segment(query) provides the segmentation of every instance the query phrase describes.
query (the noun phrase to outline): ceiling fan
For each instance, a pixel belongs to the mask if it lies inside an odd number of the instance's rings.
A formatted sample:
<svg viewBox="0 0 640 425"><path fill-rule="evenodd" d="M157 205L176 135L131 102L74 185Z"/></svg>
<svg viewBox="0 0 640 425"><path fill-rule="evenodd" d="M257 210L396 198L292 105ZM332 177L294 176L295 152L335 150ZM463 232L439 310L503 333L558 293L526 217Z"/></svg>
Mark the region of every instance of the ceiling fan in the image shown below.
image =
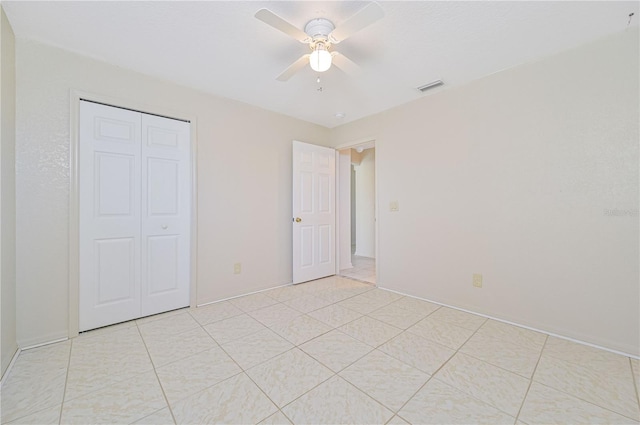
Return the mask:
<svg viewBox="0 0 640 425"><path fill-rule="evenodd" d="M323 18L312 19L306 24L303 31L269 10L264 8L257 11L255 17L265 23L281 31L302 43L307 44L312 53L304 54L280 74L276 79L280 81L286 81L307 64L315 71L323 72L329 69L332 64L351 75L357 75L360 71L360 67L343 55L331 49L334 44L338 44L357 32L385 16L384 11L377 3L370 3L344 22L337 29L330 20Z"/></svg>

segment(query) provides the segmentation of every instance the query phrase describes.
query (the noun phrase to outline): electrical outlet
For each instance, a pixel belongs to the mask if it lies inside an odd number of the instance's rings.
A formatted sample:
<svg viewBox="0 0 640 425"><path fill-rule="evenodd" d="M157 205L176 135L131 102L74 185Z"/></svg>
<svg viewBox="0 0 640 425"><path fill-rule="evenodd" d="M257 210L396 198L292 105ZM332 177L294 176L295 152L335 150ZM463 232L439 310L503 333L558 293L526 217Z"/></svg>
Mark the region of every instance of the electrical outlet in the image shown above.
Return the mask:
<svg viewBox="0 0 640 425"><path fill-rule="evenodd" d="M235 263L234 266L234 274L240 274L241 272L241 263Z"/></svg>
<svg viewBox="0 0 640 425"><path fill-rule="evenodd" d="M399 210L399 205L398 201L391 201L389 204L389 208L390 212L398 212Z"/></svg>
<svg viewBox="0 0 640 425"><path fill-rule="evenodd" d="M473 274L473 286L478 288L482 288L483 279L482 274Z"/></svg>

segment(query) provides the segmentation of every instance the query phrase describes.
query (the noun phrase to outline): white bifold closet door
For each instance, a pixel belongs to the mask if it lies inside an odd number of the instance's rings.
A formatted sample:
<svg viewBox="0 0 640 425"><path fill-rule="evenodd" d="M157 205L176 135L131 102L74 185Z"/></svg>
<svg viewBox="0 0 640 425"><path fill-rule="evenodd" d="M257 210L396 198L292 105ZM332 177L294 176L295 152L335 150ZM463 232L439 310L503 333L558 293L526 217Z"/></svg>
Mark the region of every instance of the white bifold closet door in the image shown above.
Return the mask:
<svg viewBox="0 0 640 425"><path fill-rule="evenodd" d="M79 159L79 244L80 250L79 327L82 331L187 306L190 299L190 212L191 198L190 143L190 124L185 122L85 101L80 101Z"/></svg>

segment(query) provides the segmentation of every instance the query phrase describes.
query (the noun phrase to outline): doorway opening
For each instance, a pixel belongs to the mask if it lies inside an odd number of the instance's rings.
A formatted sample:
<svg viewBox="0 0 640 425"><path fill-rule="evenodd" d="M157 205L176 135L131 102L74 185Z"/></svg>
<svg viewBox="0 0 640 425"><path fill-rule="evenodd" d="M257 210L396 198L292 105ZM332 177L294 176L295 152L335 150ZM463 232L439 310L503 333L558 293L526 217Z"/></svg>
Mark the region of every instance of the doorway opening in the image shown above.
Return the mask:
<svg viewBox="0 0 640 425"><path fill-rule="evenodd" d="M339 274L373 284L377 283L376 252L376 225L375 148L374 141L352 147L339 150L339 168L340 212L339 216L340 226L339 236L340 246Z"/></svg>

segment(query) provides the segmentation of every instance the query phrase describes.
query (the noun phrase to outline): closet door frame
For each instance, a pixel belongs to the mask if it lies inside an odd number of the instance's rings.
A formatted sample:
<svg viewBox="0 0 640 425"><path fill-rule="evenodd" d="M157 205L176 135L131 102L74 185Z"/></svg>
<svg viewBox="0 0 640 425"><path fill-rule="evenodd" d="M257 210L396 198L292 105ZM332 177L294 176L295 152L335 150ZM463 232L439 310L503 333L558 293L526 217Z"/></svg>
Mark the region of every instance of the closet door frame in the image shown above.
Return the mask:
<svg viewBox="0 0 640 425"><path fill-rule="evenodd" d="M70 173L69 206L69 300L68 338L79 336L79 291L80 287L79 272L79 235L80 231L79 220L79 143L80 101L84 100L136 111L190 122L190 165L191 169L190 242L190 306L195 308L197 297L196 263L197 255L197 149L196 117L189 114L162 106L150 104L71 89L70 94L70 160L69 167Z"/></svg>

